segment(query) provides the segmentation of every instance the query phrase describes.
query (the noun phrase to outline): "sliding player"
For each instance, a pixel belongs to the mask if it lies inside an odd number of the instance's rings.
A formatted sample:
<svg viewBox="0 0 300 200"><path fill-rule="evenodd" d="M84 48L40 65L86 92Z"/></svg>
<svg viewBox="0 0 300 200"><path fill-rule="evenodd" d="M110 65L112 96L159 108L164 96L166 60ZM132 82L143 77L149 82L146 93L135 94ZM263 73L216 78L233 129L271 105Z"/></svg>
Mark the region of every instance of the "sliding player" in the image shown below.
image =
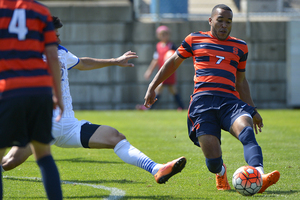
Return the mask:
<svg viewBox="0 0 300 200"><path fill-rule="evenodd" d="M103 125L96 125L84 120L80 121L75 118L72 103L72 98L70 94L68 78L68 70L72 69L89 70L101 68L114 65L118 65L122 67L133 67L133 63L128 63L128 60L138 57L135 53L130 51L115 59L98 59L86 57L78 58L62 46L58 46L58 54L61 65L62 74L61 81L65 110L59 123L53 120L52 134L54 138L53 144L59 147L68 148L79 148L77 147L100 149L105 148L114 149L114 152L125 162L141 168L149 172L154 176L157 183L164 183L171 177L179 172L185 167L186 159L181 157L165 164L157 164L144 154L130 144L126 139L126 137L117 130L109 126ZM13 147L3 159L2 164L3 170L11 170L25 161L32 153L28 146L24 148ZM58 42L60 44L58 29L62 27L63 25L58 17L53 17L53 21L57 36ZM59 114L59 110L54 110L53 119Z"/></svg>

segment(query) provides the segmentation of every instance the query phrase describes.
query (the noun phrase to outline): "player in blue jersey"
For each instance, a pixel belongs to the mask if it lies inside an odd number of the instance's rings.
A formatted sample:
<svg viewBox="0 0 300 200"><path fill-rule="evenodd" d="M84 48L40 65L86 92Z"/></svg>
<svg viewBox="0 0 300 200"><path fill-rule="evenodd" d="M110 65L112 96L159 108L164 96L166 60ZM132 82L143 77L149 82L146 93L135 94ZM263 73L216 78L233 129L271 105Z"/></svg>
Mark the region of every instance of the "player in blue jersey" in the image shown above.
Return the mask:
<svg viewBox="0 0 300 200"><path fill-rule="evenodd" d="M68 70L72 69L89 70L101 68L114 65L118 65L122 67L133 67L133 63L128 63L129 59L137 58L135 52L128 51L123 55L114 59L99 59L86 57L80 58L77 57L70 52L63 46L59 45L58 50L58 55L61 65L61 82L62 92L65 109L61 119L59 122L53 121L52 134L54 138L53 144L59 147L66 148L85 148L102 149L104 148L113 149L116 154L125 162L141 168L149 172L154 176L157 183L164 183L171 177L182 170L185 166L186 160L183 156L165 164L160 164L156 163L129 143L124 135L112 127L104 125L96 125L84 120L79 121L79 120L75 118L72 103L72 99L70 92L68 78ZM7 170L11 170L25 161L32 153L29 147L21 148L17 147L13 147L3 159L2 164L2 169ZM53 21L57 36L58 41L60 44L58 29L63 26L59 18L53 16ZM54 110L53 115L53 119L59 114L59 110Z"/></svg>
<svg viewBox="0 0 300 200"><path fill-rule="evenodd" d="M188 129L190 138L194 144L200 147L206 159L206 163L208 170L216 175L216 185L218 190L230 190L230 186L228 182L225 163L223 163L221 145L221 129L229 132L243 144L245 161L251 166L255 167L262 175L263 183L259 193L263 192L270 186L279 180L280 174L277 170L267 174L264 173L262 151L256 140L254 132L260 131L263 126L262 118L256 110L254 103L251 97L248 82L246 78L245 71L248 50L246 42L233 37L229 36L231 30L233 14L231 9L227 6L223 4L218 4L212 10L211 16L209 19L210 31L206 32L199 31L189 34L183 41L181 45L173 56L167 60L149 85L148 89L145 96L145 106L149 107L156 101L155 92L156 87L174 72L186 58L193 57L195 71L194 82L194 92L191 98L188 114Z"/></svg>

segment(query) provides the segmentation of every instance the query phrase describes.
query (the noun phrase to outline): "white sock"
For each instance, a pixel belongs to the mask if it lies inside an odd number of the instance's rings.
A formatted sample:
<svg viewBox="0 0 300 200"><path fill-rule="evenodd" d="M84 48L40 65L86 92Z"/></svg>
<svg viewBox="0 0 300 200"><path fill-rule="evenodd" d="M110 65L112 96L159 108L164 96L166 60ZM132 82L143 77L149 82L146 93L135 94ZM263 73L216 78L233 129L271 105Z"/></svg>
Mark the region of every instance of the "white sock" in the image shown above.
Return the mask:
<svg viewBox="0 0 300 200"><path fill-rule="evenodd" d="M218 176L223 176L225 172L225 167L223 165L222 168L220 172L216 174L220 175Z"/></svg>
<svg viewBox="0 0 300 200"><path fill-rule="evenodd" d="M163 165L164 164L156 164L151 173L153 175L155 175Z"/></svg>
<svg viewBox="0 0 300 200"><path fill-rule="evenodd" d="M159 165L153 161L143 153L130 144L125 138L124 140L122 140L115 146L114 151L118 157L127 163L141 168L153 174L153 175L156 174L152 171L158 171L157 167L158 168L161 165Z"/></svg>
<svg viewBox="0 0 300 200"><path fill-rule="evenodd" d="M264 174L264 170L263 167L255 167L260 173L262 176Z"/></svg>

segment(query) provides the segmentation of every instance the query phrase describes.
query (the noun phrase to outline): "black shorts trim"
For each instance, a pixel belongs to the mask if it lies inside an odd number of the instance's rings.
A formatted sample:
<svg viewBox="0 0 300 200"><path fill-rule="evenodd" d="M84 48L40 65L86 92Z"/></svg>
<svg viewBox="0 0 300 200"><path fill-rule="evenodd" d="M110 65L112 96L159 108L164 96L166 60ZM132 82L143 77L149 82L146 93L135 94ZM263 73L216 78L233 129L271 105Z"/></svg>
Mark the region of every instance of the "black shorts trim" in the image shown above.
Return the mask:
<svg viewBox="0 0 300 200"><path fill-rule="evenodd" d="M89 141L91 137L95 132L101 125L92 124L87 122L88 123L86 123L81 126L80 137L81 143L84 148L90 148L88 144L89 144Z"/></svg>

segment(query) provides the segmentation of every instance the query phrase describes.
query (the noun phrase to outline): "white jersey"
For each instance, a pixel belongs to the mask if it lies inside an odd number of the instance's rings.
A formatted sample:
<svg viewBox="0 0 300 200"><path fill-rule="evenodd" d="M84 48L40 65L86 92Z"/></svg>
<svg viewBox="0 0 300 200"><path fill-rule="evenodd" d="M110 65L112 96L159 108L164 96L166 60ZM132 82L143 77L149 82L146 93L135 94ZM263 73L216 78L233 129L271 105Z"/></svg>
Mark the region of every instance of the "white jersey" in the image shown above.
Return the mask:
<svg viewBox="0 0 300 200"><path fill-rule="evenodd" d="M68 70L72 69L75 66L79 63L79 58L74 55L70 52L64 47L60 45L58 47L58 55L61 67L61 80L62 96L64 107L64 111L62 117L65 118L69 118L74 117L74 113L72 103L72 98L70 92L68 77ZM53 113L53 118L56 118L59 114L59 108L56 108Z"/></svg>
<svg viewBox="0 0 300 200"><path fill-rule="evenodd" d="M61 120L58 122L55 121L55 119L59 114L59 108L57 108L53 111L52 126L52 135L55 139L50 143L57 146L67 148L78 147L82 147L80 139L81 124L82 125L88 121L83 120L81 121L75 118L72 103L72 98L70 92L68 77L68 71L78 64L80 60L63 46L59 45L58 48L58 55L61 67L61 83L62 95L64 107L64 111Z"/></svg>

